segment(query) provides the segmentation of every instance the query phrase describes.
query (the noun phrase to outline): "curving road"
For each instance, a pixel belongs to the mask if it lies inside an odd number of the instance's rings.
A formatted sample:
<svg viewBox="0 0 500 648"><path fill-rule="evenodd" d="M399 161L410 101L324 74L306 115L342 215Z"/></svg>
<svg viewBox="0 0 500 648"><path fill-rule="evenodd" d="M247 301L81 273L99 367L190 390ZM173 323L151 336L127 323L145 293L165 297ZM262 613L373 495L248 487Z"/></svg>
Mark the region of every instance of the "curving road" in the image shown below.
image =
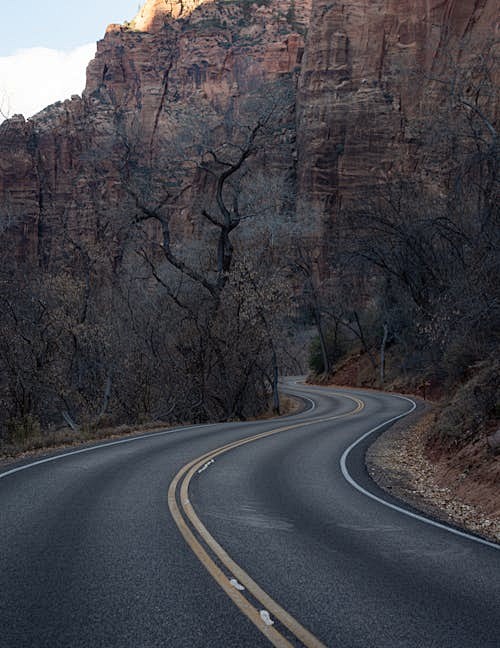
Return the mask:
<svg viewBox="0 0 500 648"><path fill-rule="evenodd" d="M306 399L308 410L294 416L270 421L191 427L127 439L20 464L0 474L0 648L198 647L325 646L344 648L452 648L499 648L500 547L428 522L377 489L364 470L364 452L374 435L362 439L367 432L414 409L410 401L387 394L305 387L289 379L284 388Z"/></svg>

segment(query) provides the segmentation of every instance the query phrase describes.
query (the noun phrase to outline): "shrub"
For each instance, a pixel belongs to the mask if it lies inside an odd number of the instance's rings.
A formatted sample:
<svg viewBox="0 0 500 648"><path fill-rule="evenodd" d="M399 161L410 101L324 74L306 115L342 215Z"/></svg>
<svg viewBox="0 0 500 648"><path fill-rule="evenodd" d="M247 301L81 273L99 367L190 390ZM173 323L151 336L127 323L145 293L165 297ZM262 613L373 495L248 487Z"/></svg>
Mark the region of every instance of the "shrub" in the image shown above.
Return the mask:
<svg viewBox="0 0 500 648"><path fill-rule="evenodd" d="M460 445L480 433L487 424L497 419L500 412L500 362L495 361L481 363L478 367L478 372L457 390L452 400L446 405L437 418L436 431L443 440L452 441Z"/></svg>
<svg viewBox="0 0 500 648"><path fill-rule="evenodd" d="M30 439L40 435L40 424L37 418L29 414L21 417L9 419L7 422L7 441L13 444L23 444Z"/></svg>
<svg viewBox="0 0 500 648"><path fill-rule="evenodd" d="M333 369L334 364L342 357L346 350L345 341L338 336L338 332L336 336L333 332L329 331L325 334L325 341L327 349L327 353L330 365ZM322 350L319 336L315 336L311 342L309 353L309 368L318 375L325 372Z"/></svg>

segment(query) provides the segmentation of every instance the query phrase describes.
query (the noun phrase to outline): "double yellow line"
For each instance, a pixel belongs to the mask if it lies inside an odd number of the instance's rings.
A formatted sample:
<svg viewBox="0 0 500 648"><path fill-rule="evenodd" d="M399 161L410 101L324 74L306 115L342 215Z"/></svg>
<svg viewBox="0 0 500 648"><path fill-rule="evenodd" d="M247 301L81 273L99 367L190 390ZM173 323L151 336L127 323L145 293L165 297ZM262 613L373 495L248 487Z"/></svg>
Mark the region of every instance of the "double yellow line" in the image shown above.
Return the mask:
<svg viewBox="0 0 500 648"><path fill-rule="evenodd" d="M199 518L189 500L189 485L195 474L215 458L233 449L280 433L315 424L340 419L357 414L364 408L364 404L360 399L342 394L338 394L355 402L357 407L346 414L315 419L278 428L229 443L204 454L185 465L176 475L170 485L168 493L168 505L175 522L187 543L206 569L223 590L238 607L268 639L275 646L281 648L293 648L293 644L272 625L266 622L260 614L264 610L281 623L305 648L326 648L323 644L275 601L234 561L208 531ZM231 584L231 578L235 578L258 603L260 610L240 591ZM210 556L207 550L211 551L221 566Z"/></svg>

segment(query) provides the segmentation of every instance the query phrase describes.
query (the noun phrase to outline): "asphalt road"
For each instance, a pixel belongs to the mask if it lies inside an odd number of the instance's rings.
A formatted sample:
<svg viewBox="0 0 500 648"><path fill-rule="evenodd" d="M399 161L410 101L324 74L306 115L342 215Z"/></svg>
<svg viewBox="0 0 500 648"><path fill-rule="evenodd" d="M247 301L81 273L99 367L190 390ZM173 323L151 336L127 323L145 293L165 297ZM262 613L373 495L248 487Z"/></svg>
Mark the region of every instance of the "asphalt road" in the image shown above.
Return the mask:
<svg viewBox="0 0 500 648"><path fill-rule="evenodd" d="M309 410L295 416L270 421L187 428L99 446L32 466L0 476L0 648L201 647L317 646L373 648L494 648L500 647L500 549L419 520L369 497L362 489L397 507L407 508L377 489L365 472L363 458L368 438L345 455L346 449L371 429L412 409L409 401L385 394L296 386L289 380L286 389L308 397ZM257 435L261 437L212 455L211 450ZM229 583L233 576L246 588L241 591Z"/></svg>

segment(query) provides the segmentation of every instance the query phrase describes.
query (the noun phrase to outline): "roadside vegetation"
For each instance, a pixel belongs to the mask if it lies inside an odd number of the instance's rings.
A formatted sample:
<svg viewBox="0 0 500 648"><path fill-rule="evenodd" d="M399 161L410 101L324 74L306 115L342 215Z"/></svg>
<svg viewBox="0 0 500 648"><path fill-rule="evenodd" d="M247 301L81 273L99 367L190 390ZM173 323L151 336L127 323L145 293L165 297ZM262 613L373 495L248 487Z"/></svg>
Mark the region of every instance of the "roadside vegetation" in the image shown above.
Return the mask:
<svg viewBox="0 0 500 648"><path fill-rule="evenodd" d="M497 431L500 426L500 380L498 358L500 346L500 226L498 102L498 57L493 46L485 46L485 51L466 66L456 66L452 78L428 80L429 110L410 125L414 138L432 152L410 172L402 159L400 169L378 185L375 191L344 206L329 253L328 272L311 282L310 308L319 312L313 317L317 330L309 360L313 380L411 392L437 402L426 443L427 456L437 461L445 456L450 475L480 476L498 487L499 471Z"/></svg>
<svg viewBox="0 0 500 648"><path fill-rule="evenodd" d="M53 250L42 246L39 266L5 255L0 261L0 445L7 451L98 437L118 427L159 426L256 417L283 410L278 388L279 374L302 374L308 361L314 379L410 391L443 401L434 423L434 444L457 449L477 435L488 439L498 424L498 354L500 329L498 131L497 62L493 45L474 60L453 68L453 77L426 79L421 111L406 126L409 150L365 192L342 206L320 241L317 226L325 214L295 214L295 168L280 161L292 159L295 133L294 80L291 75L250 95L227 117L222 138L220 120L210 106L188 105L173 114L175 136L157 134L158 142L151 142L150 163L145 167L141 136L136 123L121 123L119 185L124 199L122 221L112 222L107 213L96 213L97 230L87 237L71 210L53 225L62 244ZM2 207L8 217L3 232L8 238L8 221L18 217L14 198ZM108 192L105 169L98 191ZM102 159L89 160L100 169Z"/></svg>

